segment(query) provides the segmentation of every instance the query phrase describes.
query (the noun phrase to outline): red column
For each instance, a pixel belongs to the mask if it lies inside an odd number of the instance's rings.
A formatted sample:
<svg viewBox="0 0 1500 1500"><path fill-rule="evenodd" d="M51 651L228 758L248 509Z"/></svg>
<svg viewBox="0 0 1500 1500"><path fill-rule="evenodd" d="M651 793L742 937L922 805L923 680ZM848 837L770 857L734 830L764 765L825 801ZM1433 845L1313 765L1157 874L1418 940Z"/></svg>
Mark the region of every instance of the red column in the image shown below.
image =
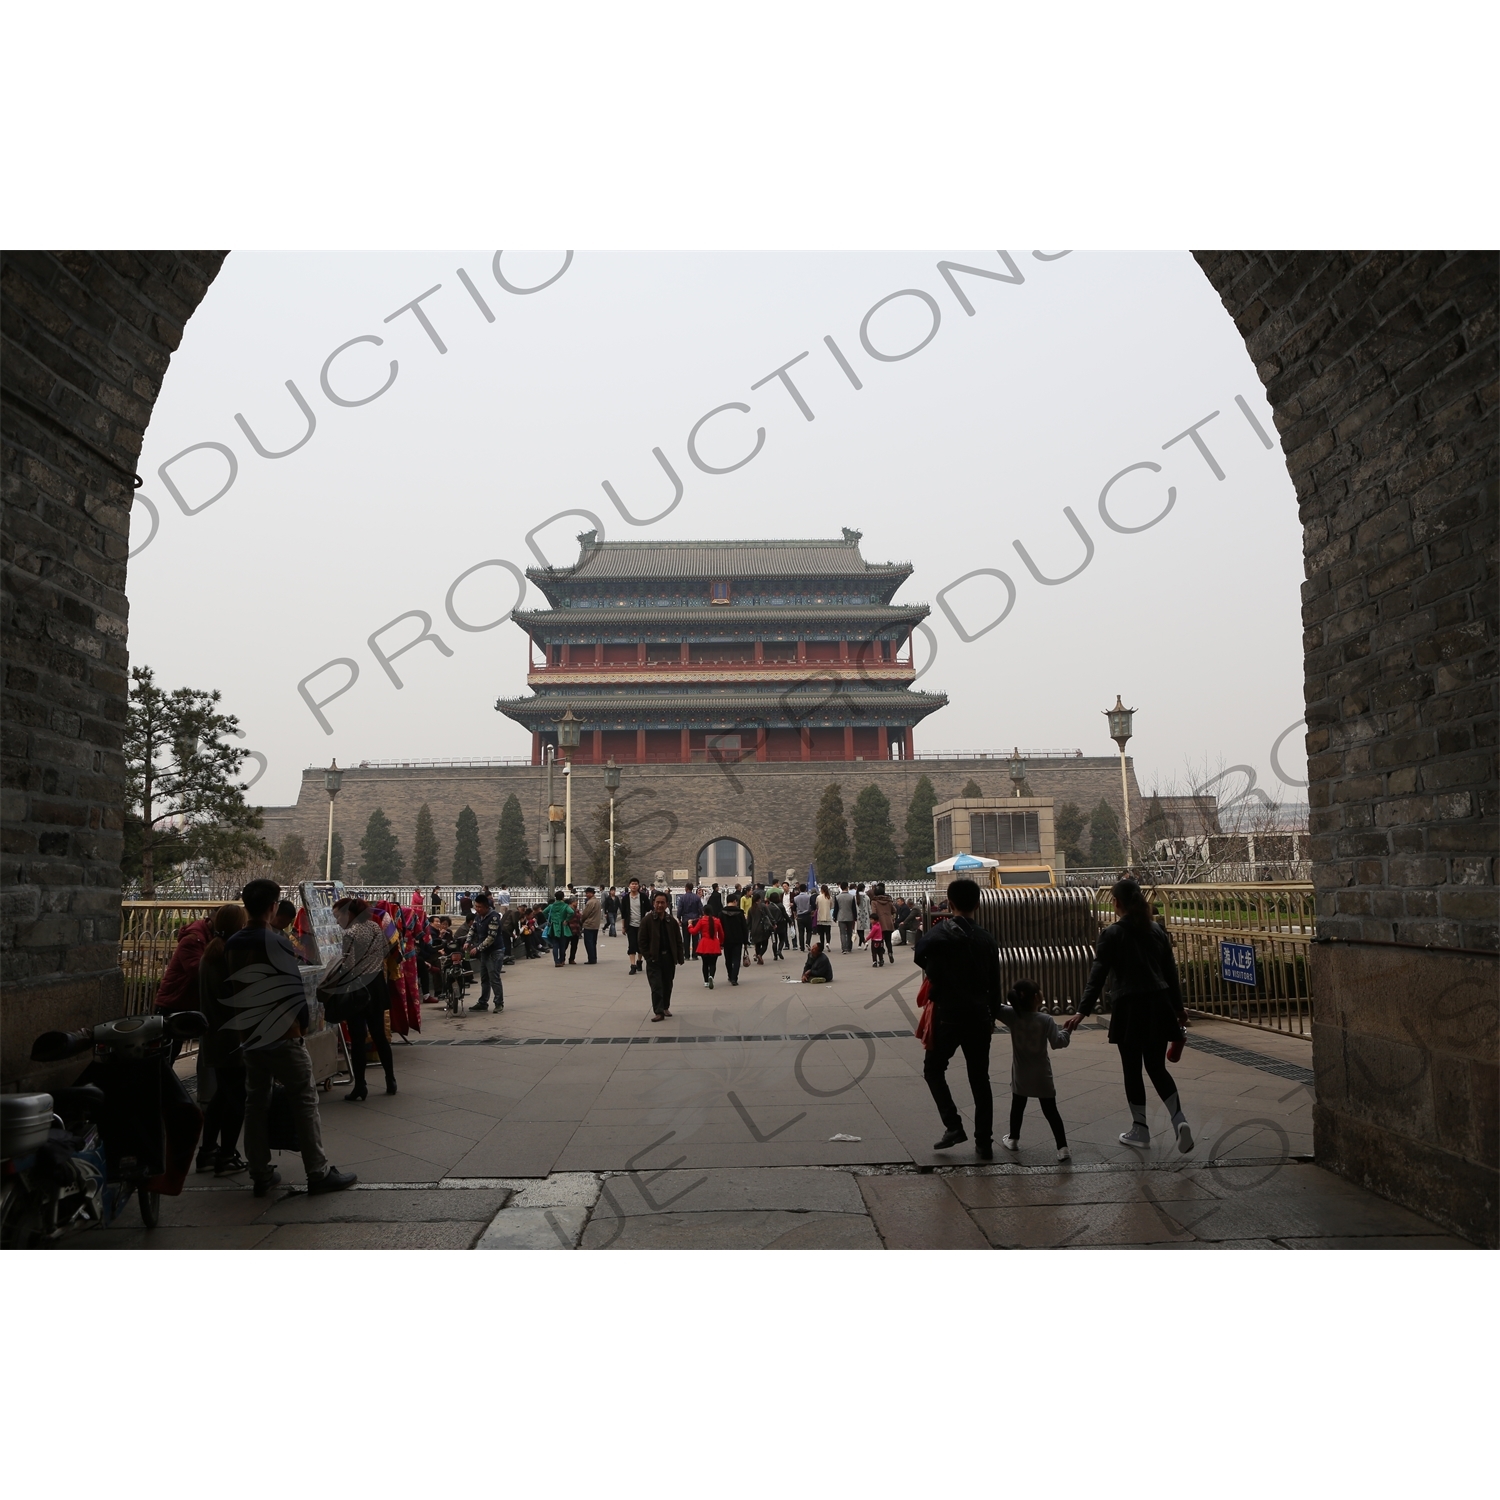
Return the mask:
<svg viewBox="0 0 1500 1500"><path fill-rule="evenodd" d="M850 762L854 761L854 731L852 725L845 725L844 730L844 760Z"/></svg>
<svg viewBox="0 0 1500 1500"><path fill-rule="evenodd" d="M566 667L570 665L570 645L564 642L561 647L561 666Z"/></svg>
<svg viewBox="0 0 1500 1500"><path fill-rule="evenodd" d="M762 665L764 661L763 641L757 639L755 643L755 655L754 659L757 665Z"/></svg>
<svg viewBox="0 0 1500 1500"><path fill-rule="evenodd" d="M681 762L686 764L691 762L691 749L690 732L689 728L682 728L681 733ZM683 645L684 653L688 647Z"/></svg>
<svg viewBox="0 0 1500 1500"><path fill-rule="evenodd" d="M644 764L646 760L646 730L638 729L636 733L636 760L638 764ZM644 653L644 645L640 649Z"/></svg>
<svg viewBox="0 0 1500 1500"><path fill-rule="evenodd" d="M592 732L593 746L593 760L596 765L603 763L602 730L597 729Z"/></svg>
<svg viewBox="0 0 1500 1500"><path fill-rule="evenodd" d="M637 665L644 666L647 661L647 649L645 643L642 642L637 645Z"/></svg>
<svg viewBox="0 0 1500 1500"><path fill-rule="evenodd" d="M798 731L800 746L800 757L803 762L811 760L811 737L810 730L805 726L800 726Z"/></svg>
<svg viewBox="0 0 1500 1500"><path fill-rule="evenodd" d="M889 759L888 731L886 727L882 726L877 729L877 743L878 755L881 760Z"/></svg>
<svg viewBox="0 0 1500 1500"><path fill-rule="evenodd" d="M685 641L681 643L680 652L680 662L685 665L690 662L690 644Z"/></svg>
<svg viewBox="0 0 1500 1500"><path fill-rule="evenodd" d="M797 660L799 664L805 664L807 660L806 647L806 642L805 638L799 638L797 642Z"/></svg>
<svg viewBox="0 0 1500 1500"><path fill-rule="evenodd" d="M761 727L756 730L756 760L764 762L768 759L768 732L766 728Z"/></svg>
<svg viewBox="0 0 1500 1500"><path fill-rule="evenodd" d="M909 727L904 730L905 752L905 757L909 760L914 758L913 739L913 730Z"/></svg>
<svg viewBox="0 0 1500 1500"><path fill-rule="evenodd" d="M840 661L846 663L849 659L849 644L847 639L841 639L840 643Z"/></svg>
<svg viewBox="0 0 1500 1500"><path fill-rule="evenodd" d="M602 641L595 644L595 663L596 667L602 667L604 664L604 649Z"/></svg>
<svg viewBox="0 0 1500 1500"><path fill-rule="evenodd" d="M533 731L532 738L532 750L531 763L534 765L540 765L542 760L540 735L538 731Z"/></svg>

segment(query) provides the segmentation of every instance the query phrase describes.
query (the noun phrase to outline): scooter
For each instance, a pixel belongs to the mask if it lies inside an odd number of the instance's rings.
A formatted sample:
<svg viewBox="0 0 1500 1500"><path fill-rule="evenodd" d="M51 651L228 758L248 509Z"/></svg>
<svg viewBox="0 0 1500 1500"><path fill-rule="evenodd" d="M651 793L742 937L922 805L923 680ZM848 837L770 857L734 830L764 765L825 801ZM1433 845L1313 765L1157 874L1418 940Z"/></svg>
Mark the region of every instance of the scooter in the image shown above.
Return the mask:
<svg viewBox="0 0 1500 1500"><path fill-rule="evenodd" d="M472 965L460 946L445 950L443 957L442 976L446 1010L454 1015L462 1012L464 995L467 986L473 982L475 977Z"/></svg>
<svg viewBox="0 0 1500 1500"><path fill-rule="evenodd" d="M77 1230L113 1223L135 1197L146 1229L158 1226L161 1194L180 1194L202 1127L202 1115L171 1067L173 1041L203 1036L209 1025L200 1012L177 1012L169 1015L130 1016L73 1032L46 1032L32 1045L33 1062L59 1062L91 1051L94 1057L76 1084L46 1093L0 1095L0 1248L44 1247Z"/></svg>

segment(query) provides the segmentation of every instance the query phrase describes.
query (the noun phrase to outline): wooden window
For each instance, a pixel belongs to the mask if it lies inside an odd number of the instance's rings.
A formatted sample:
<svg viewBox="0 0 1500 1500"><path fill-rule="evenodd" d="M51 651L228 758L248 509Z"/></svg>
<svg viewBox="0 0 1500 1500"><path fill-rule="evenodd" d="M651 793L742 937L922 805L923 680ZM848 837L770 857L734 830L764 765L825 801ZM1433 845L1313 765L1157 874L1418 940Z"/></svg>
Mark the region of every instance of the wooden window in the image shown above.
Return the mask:
<svg viewBox="0 0 1500 1500"><path fill-rule="evenodd" d="M999 813L971 814L971 852L984 856L1040 852L1039 824L1037 812Z"/></svg>
<svg viewBox="0 0 1500 1500"><path fill-rule="evenodd" d="M951 815L945 815L936 819L935 832L935 850L938 860L948 859L952 854L952 824Z"/></svg>

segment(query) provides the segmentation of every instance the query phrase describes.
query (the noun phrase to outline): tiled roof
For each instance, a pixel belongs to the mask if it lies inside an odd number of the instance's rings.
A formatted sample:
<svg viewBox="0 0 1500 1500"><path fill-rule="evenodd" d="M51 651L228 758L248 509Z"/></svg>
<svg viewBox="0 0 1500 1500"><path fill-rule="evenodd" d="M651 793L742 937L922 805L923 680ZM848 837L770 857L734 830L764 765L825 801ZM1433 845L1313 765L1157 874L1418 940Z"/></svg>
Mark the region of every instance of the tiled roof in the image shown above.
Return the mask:
<svg viewBox="0 0 1500 1500"><path fill-rule="evenodd" d="M867 563L861 555L858 540L829 539L662 541L631 540L584 544L579 562L572 567L528 569L528 576L537 582L579 579L716 579L720 578L909 575L912 569L909 563Z"/></svg>
<svg viewBox="0 0 1500 1500"><path fill-rule="evenodd" d="M827 676L809 679L799 686L773 691L650 693L644 696L627 690L606 692L560 688L557 692L496 701L497 710L523 723L537 726L556 720L567 707L587 723L630 721L675 715L712 715L727 722L752 722L788 718L813 723L827 719L839 720L854 716L885 715L893 724L913 715L920 718L948 704L947 695L894 688L882 689L851 682L836 686Z"/></svg>
<svg viewBox="0 0 1500 1500"><path fill-rule="evenodd" d="M550 627L575 630L593 625L721 625L728 629L766 625L792 630L801 626L836 625L843 623L878 626L918 623L931 613L926 604L845 606L831 605L795 606L764 606L731 604L726 606L687 606L680 608L614 606L514 612L513 620L523 629L540 630Z"/></svg>

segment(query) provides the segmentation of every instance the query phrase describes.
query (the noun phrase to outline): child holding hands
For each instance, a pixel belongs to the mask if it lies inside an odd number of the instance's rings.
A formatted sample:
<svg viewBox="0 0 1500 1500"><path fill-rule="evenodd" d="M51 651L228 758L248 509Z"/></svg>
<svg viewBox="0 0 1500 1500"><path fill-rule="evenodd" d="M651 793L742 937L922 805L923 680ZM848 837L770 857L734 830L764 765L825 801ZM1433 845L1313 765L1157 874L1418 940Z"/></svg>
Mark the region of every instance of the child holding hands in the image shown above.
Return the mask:
<svg viewBox="0 0 1500 1500"><path fill-rule="evenodd" d="M1064 1125L1056 1103L1056 1092L1048 1050L1068 1046L1072 1033L1059 1026L1050 1015L1041 1012L1042 996L1038 985L1029 980L1019 980L1009 991L1006 1005L999 1008L998 1021L1008 1029L1012 1042L1012 1099L1009 1134L1000 1143L1010 1152L1018 1149L1019 1132L1028 1098L1038 1098L1043 1114L1053 1131L1059 1161L1070 1160Z"/></svg>

